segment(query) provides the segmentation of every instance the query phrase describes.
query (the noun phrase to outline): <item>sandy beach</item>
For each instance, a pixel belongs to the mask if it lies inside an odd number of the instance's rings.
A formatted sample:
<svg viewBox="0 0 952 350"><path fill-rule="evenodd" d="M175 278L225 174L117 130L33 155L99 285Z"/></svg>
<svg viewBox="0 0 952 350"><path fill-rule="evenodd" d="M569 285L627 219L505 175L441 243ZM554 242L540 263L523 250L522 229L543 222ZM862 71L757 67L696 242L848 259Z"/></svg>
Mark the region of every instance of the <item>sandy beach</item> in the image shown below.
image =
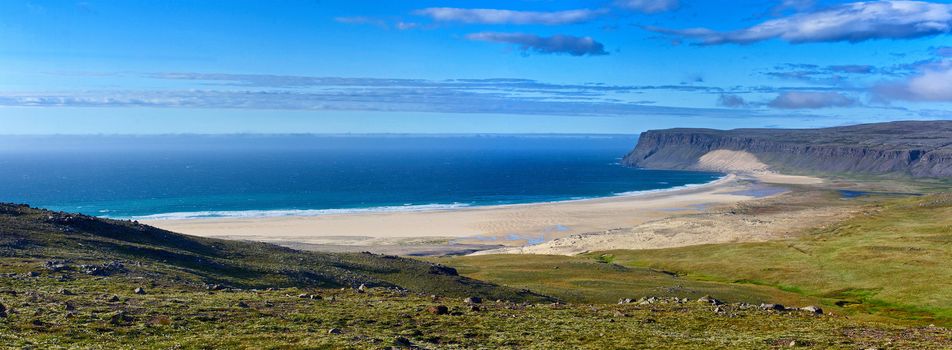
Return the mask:
<svg viewBox="0 0 952 350"><path fill-rule="evenodd" d="M337 251L356 251L363 250L399 254L427 254L462 250L466 252L503 247L519 247L538 244L577 235L626 229L661 219L704 212L713 208L728 206L742 201L784 193L784 185L817 183L818 179L762 173L741 175L732 174L712 183L685 188L604 198L547 203L478 207L436 211L363 213L314 216L257 218L218 218L142 221L147 224L176 232L207 237L270 242L305 249Z"/></svg>

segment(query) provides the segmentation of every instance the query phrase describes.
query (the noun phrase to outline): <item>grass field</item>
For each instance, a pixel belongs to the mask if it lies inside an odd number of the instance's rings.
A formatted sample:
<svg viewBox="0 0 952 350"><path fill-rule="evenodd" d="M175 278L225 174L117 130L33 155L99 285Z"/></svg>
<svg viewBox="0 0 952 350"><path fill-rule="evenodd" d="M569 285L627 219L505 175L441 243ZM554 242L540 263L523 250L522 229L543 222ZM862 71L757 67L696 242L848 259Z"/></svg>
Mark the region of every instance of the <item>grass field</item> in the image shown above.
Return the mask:
<svg viewBox="0 0 952 350"><path fill-rule="evenodd" d="M688 295L709 294L729 300L792 303L817 302L830 309L857 315L877 315L905 323L952 325L952 238L952 194L939 194L923 197L871 201L860 216L832 226L807 232L798 238L773 242L705 245L659 250L624 250L592 253L576 257L554 256L483 256L443 258L434 260L459 268L463 275L504 285L530 289L570 300L593 302L607 302L623 297L651 295Z"/></svg>
<svg viewBox="0 0 952 350"><path fill-rule="evenodd" d="M67 272L43 272L35 276L23 275L0 277L0 300L7 312L0 319L0 348L100 348L199 349L232 348L260 349L275 348L356 349L407 348L454 349L460 348L545 349L579 348L583 349L656 348L705 349L756 349L789 347L827 349L903 348L941 349L952 335L948 329L932 327L907 327L859 321L838 316L818 315L800 311L777 312L736 305L720 306L717 313L712 305L690 301L683 303L657 303L648 305L519 303L485 300L474 309L459 298L438 297L374 287L362 294L353 289L287 288L272 290L207 290L198 286L155 284L140 276L149 272L133 266L130 274L99 277ZM45 262L41 260L2 258L3 267L27 270ZM438 315L428 311L429 306L446 305L448 314ZM146 294L135 294L135 286L144 286ZM321 298L300 298L299 293L317 295Z"/></svg>
<svg viewBox="0 0 952 350"><path fill-rule="evenodd" d="M604 255L623 265L673 270L693 279L731 283L763 285L823 299L826 303L837 304L859 311L924 322L952 323L952 208L952 195L946 194L889 201L868 207L864 214L831 227L810 232L794 240L754 243L710 245L647 251L617 251L592 254L591 259Z"/></svg>
<svg viewBox="0 0 952 350"><path fill-rule="evenodd" d="M576 257L520 255L430 258L459 270L411 259L367 254L327 254L296 251L267 244L204 239L180 235L133 223L53 213L21 206L0 205L0 348L250 348L422 348L603 349L626 348L749 349L777 348L856 349L877 348L948 349L952 341L949 325L952 195L873 201L859 217L788 240L749 244L723 244L659 250L599 252ZM798 307L819 303L826 310L821 316L799 310L767 311L756 306L762 302ZM658 302L617 304L619 298L662 297ZM729 303L718 307L695 299L710 294ZM476 308L462 301L467 295L484 298ZM446 305L446 314L434 314L429 308ZM90 264L104 268L104 273L90 272ZM361 294L356 287L362 283L371 287Z"/></svg>

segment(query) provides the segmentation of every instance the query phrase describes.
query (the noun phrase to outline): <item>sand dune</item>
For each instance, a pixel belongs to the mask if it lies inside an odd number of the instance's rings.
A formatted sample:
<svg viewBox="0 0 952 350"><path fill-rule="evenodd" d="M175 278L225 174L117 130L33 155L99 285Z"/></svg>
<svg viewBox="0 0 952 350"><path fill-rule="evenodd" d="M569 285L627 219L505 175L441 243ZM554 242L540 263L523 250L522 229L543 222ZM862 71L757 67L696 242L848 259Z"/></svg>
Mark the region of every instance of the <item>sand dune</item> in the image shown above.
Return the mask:
<svg viewBox="0 0 952 350"><path fill-rule="evenodd" d="M698 168L706 170L726 172L764 172L768 170L768 166L762 162L755 156L749 152L728 150L716 150L703 155L698 162Z"/></svg>

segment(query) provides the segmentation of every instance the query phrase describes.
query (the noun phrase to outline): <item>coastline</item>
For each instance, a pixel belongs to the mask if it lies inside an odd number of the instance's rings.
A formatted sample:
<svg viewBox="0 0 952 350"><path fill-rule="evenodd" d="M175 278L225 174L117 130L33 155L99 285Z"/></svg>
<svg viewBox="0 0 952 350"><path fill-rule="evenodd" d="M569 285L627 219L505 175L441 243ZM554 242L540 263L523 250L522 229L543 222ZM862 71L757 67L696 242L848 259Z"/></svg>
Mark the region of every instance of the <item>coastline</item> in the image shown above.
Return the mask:
<svg viewBox="0 0 952 350"><path fill-rule="evenodd" d="M816 179L781 175L732 173L712 182L682 188L622 194L616 196L553 202L464 207L448 210L378 212L254 218L219 218L143 220L142 223L176 232L199 236L232 239L262 241L311 250L347 250L349 246L355 251L383 249L390 253L413 254L422 251L439 251L443 248L464 245L468 247L483 246L488 250L503 247L518 247L547 242L573 235L632 227L651 221L674 216L702 213L711 208L720 207L760 197L755 193L745 193L759 183L790 184L815 183Z"/></svg>
<svg viewBox="0 0 952 350"><path fill-rule="evenodd" d="M115 217L103 216L103 218L119 220L133 220L145 222L155 222L169 220L259 219L287 217L315 217L333 215L352 215L390 213L421 212L434 212L486 208L490 209L591 201L623 197L642 196L653 194L673 193L678 191L715 185L732 180L737 174L728 173L710 182L684 185L667 188L629 191L590 197L516 203L482 205L478 204L458 203L445 203L417 204L401 206L381 206L361 208L302 209L251 210L223 211L175 212L126 217Z"/></svg>

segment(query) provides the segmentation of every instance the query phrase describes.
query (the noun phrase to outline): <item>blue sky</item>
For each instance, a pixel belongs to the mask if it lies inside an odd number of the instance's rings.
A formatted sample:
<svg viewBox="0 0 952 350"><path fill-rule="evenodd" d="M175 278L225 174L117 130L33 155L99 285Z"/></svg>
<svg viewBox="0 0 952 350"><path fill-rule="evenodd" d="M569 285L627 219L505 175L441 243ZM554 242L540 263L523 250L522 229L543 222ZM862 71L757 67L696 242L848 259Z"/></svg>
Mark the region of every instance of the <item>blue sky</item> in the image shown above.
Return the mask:
<svg viewBox="0 0 952 350"><path fill-rule="evenodd" d="M724 1L660 0L553 1L330 1L223 1L38 1L9 0L0 2L0 134L309 132L322 133L549 133L629 133L664 127L812 127L910 119L952 119L952 3L936 1L879 1L863 2L792 0Z"/></svg>

